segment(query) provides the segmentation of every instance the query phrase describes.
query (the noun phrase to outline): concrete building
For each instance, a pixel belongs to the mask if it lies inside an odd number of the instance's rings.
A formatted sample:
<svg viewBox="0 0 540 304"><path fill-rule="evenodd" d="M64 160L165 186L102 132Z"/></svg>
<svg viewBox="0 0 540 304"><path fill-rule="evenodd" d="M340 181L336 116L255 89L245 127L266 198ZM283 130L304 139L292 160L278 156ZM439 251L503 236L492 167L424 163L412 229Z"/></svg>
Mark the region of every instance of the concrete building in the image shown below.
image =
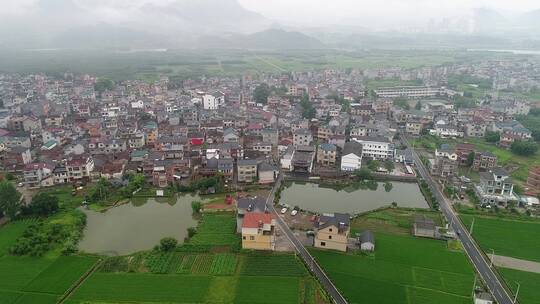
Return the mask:
<svg viewBox="0 0 540 304"><path fill-rule="evenodd" d="M346 171L350 172L361 169L362 157L362 145L357 142L353 141L351 142L346 142L342 154L340 167L341 171Z"/></svg>
<svg viewBox="0 0 540 304"><path fill-rule="evenodd" d="M337 147L335 145L327 143L323 143L318 146L317 153L317 164L324 166L335 166L336 162Z"/></svg>
<svg viewBox="0 0 540 304"><path fill-rule="evenodd" d="M242 223L241 233L242 235L242 249L267 250L274 250L275 246L275 227L276 223L275 216L270 213L250 212L245 214Z"/></svg>
<svg viewBox="0 0 540 304"><path fill-rule="evenodd" d="M413 234L416 236L421 237L434 238L436 229L435 226L434 221L430 218L421 215L417 215L415 218L413 225Z"/></svg>
<svg viewBox="0 0 540 304"><path fill-rule="evenodd" d="M294 132L293 133L293 144L295 147L302 146L309 146L313 140L313 137L311 132L307 129L299 129Z"/></svg>
<svg viewBox="0 0 540 304"><path fill-rule="evenodd" d="M395 151L394 144L390 142L387 138L383 137L371 137L359 137L352 139L362 145L362 158L367 157L372 159L383 160L393 160Z"/></svg>
<svg viewBox="0 0 540 304"><path fill-rule="evenodd" d="M497 156L492 153L488 151L485 151L481 152L476 152L472 167L474 171L482 171L489 170L497 166Z"/></svg>
<svg viewBox="0 0 540 304"><path fill-rule="evenodd" d="M446 89L442 87L415 86L414 86L404 86L400 87L383 87L373 90L378 98L396 98L400 97L407 98L425 98L439 96L446 94Z"/></svg>
<svg viewBox="0 0 540 304"><path fill-rule="evenodd" d="M507 171L500 167L496 167L486 172L480 172L480 182L475 187L476 193L483 205L500 205L505 206L510 201L517 201L517 197L513 194L513 183L512 179Z"/></svg>
<svg viewBox="0 0 540 304"><path fill-rule="evenodd" d="M317 248L331 249L345 252L347 249L348 238L350 231L350 214L336 213L335 214L321 215L315 225L315 233L314 246Z"/></svg>
<svg viewBox="0 0 540 304"><path fill-rule="evenodd" d="M256 160L248 159L242 159L237 161L237 178L238 182L250 183L254 182L257 178L257 162Z"/></svg>
<svg viewBox="0 0 540 304"><path fill-rule="evenodd" d="M375 239L374 235L371 231L367 230L363 232L362 233L359 238L360 250L364 251L373 252L375 249Z"/></svg>

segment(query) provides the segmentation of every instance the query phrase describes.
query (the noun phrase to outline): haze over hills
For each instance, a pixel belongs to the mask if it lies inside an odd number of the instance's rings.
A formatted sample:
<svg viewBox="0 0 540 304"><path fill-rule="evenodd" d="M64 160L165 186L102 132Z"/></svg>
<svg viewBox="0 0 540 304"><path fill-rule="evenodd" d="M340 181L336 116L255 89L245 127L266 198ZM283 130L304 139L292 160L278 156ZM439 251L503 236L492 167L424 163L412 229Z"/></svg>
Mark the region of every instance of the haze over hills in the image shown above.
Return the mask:
<svg viewBox="0 0 540 304"><path fill-rule="evenodd" d="M362 23L361 18L343 20L335 24L324 24L313 26L283 22L279 23L269 19L259 13L248 10L236 0L143 0L121 1L91 0L33 0L36 4L19 14L0 15L0 48L62 48L109 49L142 48L232 48L265 49L362 48L466 47L493 48L503 44L507 47L520 47L535 48L540 45L540 10L511 15L489 8L475 8L451 17L436 17L424 22L381 30Z"/></svg>

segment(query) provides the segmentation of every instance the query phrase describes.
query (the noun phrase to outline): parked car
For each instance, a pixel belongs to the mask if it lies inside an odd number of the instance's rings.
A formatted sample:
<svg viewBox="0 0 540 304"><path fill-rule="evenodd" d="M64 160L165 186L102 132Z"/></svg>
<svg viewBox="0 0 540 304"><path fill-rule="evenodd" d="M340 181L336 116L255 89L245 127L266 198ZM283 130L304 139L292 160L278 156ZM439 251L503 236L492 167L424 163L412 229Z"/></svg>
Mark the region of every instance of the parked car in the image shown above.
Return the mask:
<svg viewBox="0 0 540 304"><path fill-rule="evenodd" d="M298 212L299 211L295 209L295 211L294 209L291 213L291 216L295 216Z"/></svg>
<svg viewBox="0 0 540 304"><path fill-rule="evenodd" d="M288 209L285 207L281 209L281 214L285 214L286 213Z"/></svg>

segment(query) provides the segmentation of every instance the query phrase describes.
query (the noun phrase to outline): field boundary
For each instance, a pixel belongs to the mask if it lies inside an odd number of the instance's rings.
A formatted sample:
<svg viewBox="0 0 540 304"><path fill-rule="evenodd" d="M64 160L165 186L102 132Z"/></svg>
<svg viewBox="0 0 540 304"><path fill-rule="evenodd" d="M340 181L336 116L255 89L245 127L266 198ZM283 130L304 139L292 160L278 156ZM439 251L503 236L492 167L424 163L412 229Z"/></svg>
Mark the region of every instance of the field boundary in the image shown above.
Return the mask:
<svg viewBox="0 0 540 304"><path fill-rule="evenodd" d="M75 282L73 284L60 298L57 303L60 304L64 303L77 289L79 287L83 284L86 279L96 271L101 265L103 261L101 258L96 261L92 267Z"/></svg>

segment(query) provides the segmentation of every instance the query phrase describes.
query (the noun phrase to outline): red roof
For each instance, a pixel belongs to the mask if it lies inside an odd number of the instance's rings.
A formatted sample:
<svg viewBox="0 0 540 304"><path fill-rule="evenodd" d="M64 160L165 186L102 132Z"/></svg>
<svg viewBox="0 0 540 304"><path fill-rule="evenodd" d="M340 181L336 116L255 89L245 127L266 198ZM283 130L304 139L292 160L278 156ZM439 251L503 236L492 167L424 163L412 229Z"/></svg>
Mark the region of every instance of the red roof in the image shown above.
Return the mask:
<svg viewBox="0 0 540 304"><path fill-rule="evenodd" d="M243 219L242 228L257 228L262 224L271 224L272 220L275 219L274 215L267 213L250 212L246 214L245 214Z"/></svg>

